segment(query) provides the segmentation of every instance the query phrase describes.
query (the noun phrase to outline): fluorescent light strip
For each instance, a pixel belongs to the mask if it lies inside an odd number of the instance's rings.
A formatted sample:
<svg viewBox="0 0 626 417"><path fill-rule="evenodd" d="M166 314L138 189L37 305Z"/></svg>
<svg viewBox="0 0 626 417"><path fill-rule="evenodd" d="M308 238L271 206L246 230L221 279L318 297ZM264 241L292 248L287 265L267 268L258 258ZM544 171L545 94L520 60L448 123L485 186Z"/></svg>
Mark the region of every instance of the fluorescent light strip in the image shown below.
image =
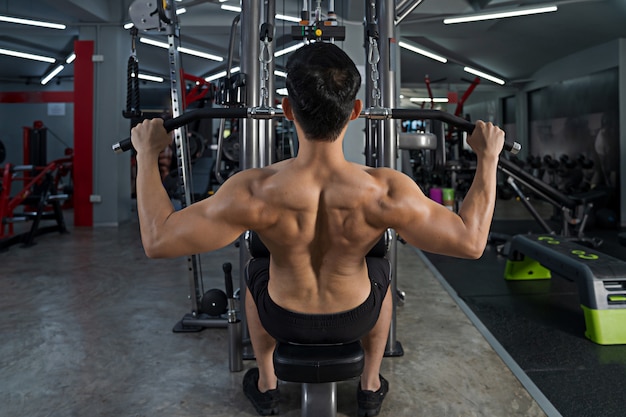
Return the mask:
<svg viewBox="0 0 626 417"><path fill-rule="evenodd" d="M66 29L66 25L53 23L34 20L28 19L17 18L1 15L0 16L0 21L11 23L42 27L56 29L62 29L60 30Z"/></svg>
<svg viewBox="0 0 626 417"><path fill-rule="evenodd" d="M281 20L299 23L301 20L300 18L286 15L279 14L275 14L275 18L279 20ZM219 7L224 10L239 13L241 12L241 7L237 6L227 5L224 4Z"/></svg>
<svg viewBox="0 0 626 417"><path fill-rule="evenodd" d="M486 79L500 85L504 85L505 81L501 79L478 70L468 67L464 67L464 71Z"/></svg>
<svg viewBox="0 0 626 417"><path fill-rule="evenodd" d="M274 56L277 57L290 53L304 46L306 44L303 42L291 46L281 50L275 51Z"/></svg>
<svg viewBox="0 0 626 417"><path fill-rule="evenodd" d="M200 57L220 62L224 60L222 57L215 55L195 50L183 47L179 47L178 49L181 53L185 53L191 55ZM167 43L153 40L148 38L141 37L139 42L167 49L170 47Z"/></svg>
<svg viewBox="0 0 626 417"><path fill-rule="evenodd" d="M0 48L0 54L12 56L32 60L45 62L52 63L56 62L55 58L38 55L10 50Z"/></svg>
<svg viewBox="0 0 626 417"><path fill-rule="evenodd" d="M444 98L438 98L436 97L431 100L430 98L422 97L416 97L414 98L410 98L409 101L418 103L427 102L444 103L448 103L449 101L448 97Z"/></svg>
<svg viewBox="0 0 626 417"><path fill-rule="evenodd" d="M444 19L443 24L450 24L470 22L487 20L504 18L536 14L543 13L554 12L558 10L557 5L551 5L551 6L528 8L522 8L515 10L515 9L507 11L485 13L481 13Z"/></svg>
<svg viewBox="0 0 626 417"><path fill-rule="evenodd" d="M72 63L76 58L76 54L73 52L66 58L65 62L68 64Z"/></svg>
<svg viewBox="0 0 626 417"><path fill-rule="evenodd" d="M164 78L158 76L154 76L145 74L139 73L137 77L138 78L143 80L157 82L161 83L164 82Z"/></svg>
<svg viewBox="0 0 626 417"><path fill-rule="evenodd" d="M239 13L241 12L241 7L228 5L227 5L224 4L219 7L222 9L228 11Z"/></svg>
<svg viewBox="0 0 626 417"><path fill-rule="evenodd" d="M223 71L216 74L209 76L205 78L205 81L210 82L217 79L224 77L227 75L227 71ZM231 75L240 71L240 67L233 67L231 70Z"/></svg>
<svg viewBox="0 0 626 417"><path fill-rule="evenodd" d="M276 70L275 69L274 74L277 76L285 78L287 77L287 73L283 71Z"/></svg>
<svg viewBox="0 0 626 417"><path fill-rule="evenodd" d="M276 14L275 17L277 19L292 22L298 23L302 20L300 18L284 15L280 14Z"/></svg>
<svg viewBox="0 0 626 417"><path fill-rule="evenodd" d="M440 62L443 63L447 63L448 60L445 58L440 56L424 50L415 46L409 44L403 41L399 41L399 46L416 53L427 57Z"/></svg>
<svg viewBox="0 0 626 417"><path fill-rule="evenodd" d="M216 61L221 62L224 60L222 57L215 55L195 50L183 47L179 47L178 49L180 52L199 57L207 59Z"/></svg>
<svg viewBox="0 0 626 417"><path fill-rule="evenodd" d="M44 85L45 85L59 73L64 69L64 66L63 65L59 65L51 72L41 80L41 84Z"/></svg>

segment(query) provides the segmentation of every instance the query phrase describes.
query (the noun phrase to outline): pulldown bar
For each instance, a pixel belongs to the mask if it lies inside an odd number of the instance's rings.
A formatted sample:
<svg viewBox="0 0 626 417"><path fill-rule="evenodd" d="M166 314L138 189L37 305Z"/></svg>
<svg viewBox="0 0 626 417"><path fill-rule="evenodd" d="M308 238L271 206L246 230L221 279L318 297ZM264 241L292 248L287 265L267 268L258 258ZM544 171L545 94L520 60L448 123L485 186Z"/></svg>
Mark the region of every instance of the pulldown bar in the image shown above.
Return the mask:
<svg viewBox="0 0 626 417"><path fill-rule="evenodd" d="M181 127L191 122L204 119L240 118L265 119L284 117L281 109L257 107L255 108L216 108L200 109L189 111L177 117L164 121L164 126L168 132ZM380 120L395 119L426 119L442 121L469 133L474 130L475 124L459 117L443 111L430 109L392 109L376 107L371 107L361 112L360 118ZM123 153L133 148L129 137L111 146L116 153ZM517 142L505 141L504 150L516 155L521 149L521 145Z"/></svg>

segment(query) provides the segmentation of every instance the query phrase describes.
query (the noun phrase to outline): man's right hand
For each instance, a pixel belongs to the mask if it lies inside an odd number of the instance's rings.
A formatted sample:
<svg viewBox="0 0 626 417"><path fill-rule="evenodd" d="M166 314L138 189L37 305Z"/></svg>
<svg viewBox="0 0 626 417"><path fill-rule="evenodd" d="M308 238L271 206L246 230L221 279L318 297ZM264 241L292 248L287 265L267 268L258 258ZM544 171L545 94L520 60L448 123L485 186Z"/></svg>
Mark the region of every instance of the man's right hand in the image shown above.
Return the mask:
<svg viewBox="0 0 626 417"><path fill-rule="evenodd" d="M497 158L503 149L505 133L499 127L494 125L490 122L486 123L480 120L478 120L475 125L475 129L474 130L467 140L468 144L477 155L478 158L485 157L493 157Z"/></svg>
<svg viewBox="0 0 626 417"><path fill-rule="evenodd" d="M167 132L163 125L163 119L159 118L155 118L153 119L145 120L141 123L135 126L131 131L131 141L138 155L152 155L156 158L172 141L171 134Z"/></svg>

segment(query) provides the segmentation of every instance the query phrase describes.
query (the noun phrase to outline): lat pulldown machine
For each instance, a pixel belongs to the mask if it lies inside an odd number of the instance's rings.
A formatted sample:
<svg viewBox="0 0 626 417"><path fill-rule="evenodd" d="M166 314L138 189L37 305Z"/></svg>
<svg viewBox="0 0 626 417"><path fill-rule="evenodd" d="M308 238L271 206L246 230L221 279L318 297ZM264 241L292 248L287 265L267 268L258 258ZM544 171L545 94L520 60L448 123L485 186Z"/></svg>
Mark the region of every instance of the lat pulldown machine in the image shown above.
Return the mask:
<svg viewBox="0 0 626 417"><path fill-rule="evenodd" d="M192 203L189 149L186 142L185 125L200 119L239 119L243 121L243 128L239 140L241 169L257 168L274 162L267 149L275 149L269 120L283 116L282 110L271 107L273 92L273 73L271 47L275 6L274 1L267 1L262 5L253 0L241 0L241 37L244 43L240 77L245 77L245 99L240 107L202 109L184 112L180 79L179 33L174 0L157 1L157 10L147 10L146 2L136 1L131 7L131 17L141 30L155 29L166 32L169 46L172 110L174 118L164 121L165 129L175 132L175 141L180 170L180 180L186 206ZM372 94L366 100L366 108L359 117L366 119L366 165L396 168L398 136L395 119L430 119L445 122L470 133L476 126L461 118L438 110L396 109L395 64L390 58L395 55L395 26L422 1L401 1L396 8L394 0L366 0L366 37L369 43L367 54L367 88ZM357 377L362 366L363 357L360 345L347 348L321 346L307 347L290 345L288 351L276 351L274 359L278 377L287 380L294 372L298 375L297 382L302 382L303 416L316 415L336 416L336 380ZM201 318L199 307L202 293L200 261L198 255L188 257L192 312L186 315L177 326L200 330L207 327L229 327L229 363L231 371L240 371L243 367L241 362L249 343L243 311L234 312L230 268L225 263L226 283L230 305L227 318ZM334 13L334 1L330 1L327 21L322 20L319 0L315 12L305 0L301 23L291 30L294 38L310 41L333 41L345 39L345 29L338 25ZM401 356L403 352L400 343L396 340L395 309L398 300L394 297L394 307L385 356ZM391 292L397 293L395 274L396 264L396 235L390 232L385 243L392 275ZM240 247L240 289L245 290L245 266L250 258L250 233L247 240L242 235ZM133 148L129 138L113 145L113 151L120 153ZM504 149L515 154L521 149L520 144L507 142ZM330 365L332 375L320 379L317 371ZM219 83L230 86L240 84L228 79ZM258 33L261 27L260 41L251 41ZM253 357L250 349L247 357Z"/></svg>
<svg viewBox="0 0 626 417"><path fill-rule="evenodd" d="M266 149L273 149L272 131L267 128L269 120L283 117L282 110L271 107L273 93L271 44L273 35L274 1L269 1L262 5L253 0L243 0L240 18L244 53L241 59L241 72L236 80L228 79L220 81L220 85L230 87L245 84L245 93L228 91L228 96L243 96L244 102L238 107L201 109L184 112L182 90L184 86L179 78L181 71L179 31L174 1L157 2L157 10L150 10L145 2L137 1L130 7L130 15L139 30L158 30L166 33L169 47L169 69L173 118L164 122L165 129L174 132L184 206L192 204L189 148L186 139L185 125L200 119L241 119L243 126L239 140L241 169L260 167L273 162ZM425 109L396 109L395 66L390 57L394 55L395 41L395 28L400 19L421 2L402 2L401 10L397 10L392 0L366 0L367 19L365 29L368 42L367 59L367 88L372 93L366 100L366 107L359 117L366 119L366 165L395 168L397 156L397 132L395 119L429 119L444 122L464 131L471 132L475 126L464 119L442 111ZM338 25L334 13L334 2L331 1L327 20L321 20L320 0L314 12L309 5L303 11L301 24L292 28L293 38L309 41L336 41L345 39L345 28ZM203 294L200 261L197 254L188 257L192 310L176 327L197 331L210 327L227 327L227 318L201 317L200 306ZM402 356L402 349L395 336L395 307L386 356ZM388 255L394 271L396 266L396 237L392 232ZM113 145L113 151L120 153L133 148L129 138ZM242 272L250 257L245 244L240 244L240 263ZM518 153L522 146L515 142L506 142L505 149L512 153ZM239 341L245 345L246 337L245 317L239 312L243 322L243 339ZM231 362L231 370L240 370L241 367ZM245 41L257 38L259 27L261 32L259 41ZM396 282L392 279L392 292L396 293ZM239 350L231 346L231 358ZM243 75L245 83L240 82Z"/></svg>

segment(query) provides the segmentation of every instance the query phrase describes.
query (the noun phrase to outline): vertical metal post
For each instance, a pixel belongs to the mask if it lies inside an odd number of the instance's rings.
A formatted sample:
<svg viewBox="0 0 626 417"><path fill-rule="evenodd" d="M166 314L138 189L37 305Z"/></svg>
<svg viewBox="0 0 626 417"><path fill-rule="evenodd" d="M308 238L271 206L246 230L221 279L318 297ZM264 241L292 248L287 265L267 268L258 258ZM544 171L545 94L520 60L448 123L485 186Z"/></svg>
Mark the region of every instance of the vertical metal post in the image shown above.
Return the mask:
<svg viewBox="0 0 626 417"><path fill-rule="evenodd" d="M368 36L368 23L375 23L376 17L374 8L374 0L365 0L365 22L364 40L363 44L365 55L365 87L366 91L365 98L365 108L369 108L378 103L373 103L372 92L373 83L372 80L372 68L368 61L369 57L368 53L370 46ZM376 158L377 151L376 150L377 137L379 136L378 123L372 119L366 119L365 138L365 163L367 166L374 167L378 166Z"/></svg>
<svg viewBox="0 0 626 417"><path fill-rule="evenodd" d="M276 140L274 127L275 123L274 119L259 120L260 139L259 143L263 144L259 152L260 156L260 166L266 166L275 162ZM274 107L275 95L275 77L274 73L275 67L275 62L273 58L268 65L269 78L266 85L268 96L268 107ZM260 21L270 24L275 29L275 0L265 0ZM275 49L275 42L273 42L271 52L274 53Z"/></svg>
<svg viewBox="0 0 626 417"><path fill-rule="evenodd" d="M396 87L397 49L395 19L395 0L378 0L376 9L378 13L380 60L379 67L382 108L396 108L396 100L397 94ZM396 169L397 161L397 121L393 119L388 119L380 122L383 126L383 134L379 137L377 142L378 160L381 166ZM389 253L390 260L392 267L392 275L391 288L394 305L392 315L391 325L385 355L390 356L399 356L403 354L402 347L396 339L397 272L397 240L394 232Z"/></svg>
<svg viewBox="0 0 626 417"><path fill-rule="evenodd" d="M167 27L169 70L172 112L174 118L179 117L184 111L184 101L183 92L185 87L182 77L182 65L179 49L180 43L180 37L175 2L170 0L165 11L171 22ZM184 126L174 130L176 151L178 163L180 184L184 198L182 202L183 207L193 204L191 166L187 137L187 130ZM201 262L198 255L192 255L188 258L190 290L195 293L189 295L192 306L192 314L195 318L199 311L198 302L201 298L203 293Z"/></svg>
<svg viewBox="0 0 626 417"><path fill-rule="evenodd" d="M255 0L241 0L241 37L242 41L241 50L241 71L246 77L246 101L244 105L250 108L260 106L260 64L259 60L260 46L259 36L260 24L260 15L261 3ZM240 138L240 170L260 167L259 154L259 125L257 120L248 118L241 121L243 129ZM241 309L243 354L243 358L253 358L254 354L249 343L249 334L244 305L246 291L245 274L245 269L250 257L245 244L244 237L241 235L239 252L240 258L240 301Z"/></svg>
<svg viewBox="0 0 626 417"><path fill-rule="evenodd" d="M259 61L260 45L259 39L260 21L260 5L258 1L252 0L242 0L241 3L241 37L242 41L241 56L241 71L246 77L246 99L245 106L250 108L259 106L260 102L260 65ZM248 118L241 121L243 124L242 134L240 136L240 167L242 170L259 167L259 127L258 120Z"/></svg>

